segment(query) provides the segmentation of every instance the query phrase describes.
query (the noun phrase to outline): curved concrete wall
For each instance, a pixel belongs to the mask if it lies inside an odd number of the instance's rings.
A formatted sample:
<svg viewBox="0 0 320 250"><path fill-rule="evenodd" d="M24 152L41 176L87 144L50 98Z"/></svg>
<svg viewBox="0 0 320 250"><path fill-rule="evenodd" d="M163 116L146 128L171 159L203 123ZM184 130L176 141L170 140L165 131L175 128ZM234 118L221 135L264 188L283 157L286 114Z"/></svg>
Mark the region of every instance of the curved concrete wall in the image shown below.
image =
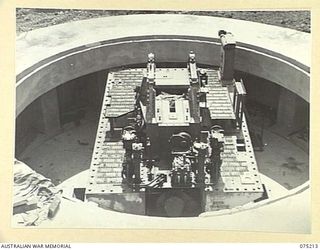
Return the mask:
<svg viewBox="0 0 320 250"><path fill-rule="evenodd" d="M16 115L20 114L32 101L52 89L72 79L100 70L127 65L145 63L147 53L155 52L157 62L186 62L189 49L195 51L198 63L210 65L219 65L219 53L220 48L217 31L222 28L234 33L238 43L235 66L237 70L247 72L274 82L290 90L309 102L309 89L310 35L300 32L272 26L243 21L220 18L182 15L137 15L135 16L126 16L101 18L63 24L33 31L19 36L17 40L17 56Z"/></svg>

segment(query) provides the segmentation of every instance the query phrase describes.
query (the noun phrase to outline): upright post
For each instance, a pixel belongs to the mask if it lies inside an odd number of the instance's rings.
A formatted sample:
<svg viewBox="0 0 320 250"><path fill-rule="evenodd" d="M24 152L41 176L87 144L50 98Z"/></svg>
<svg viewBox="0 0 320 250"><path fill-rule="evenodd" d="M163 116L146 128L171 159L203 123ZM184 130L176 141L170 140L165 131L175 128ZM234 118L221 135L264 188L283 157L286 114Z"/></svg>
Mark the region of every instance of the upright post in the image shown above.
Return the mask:
<svg viewBox="0 0 320 250"><path fill-rule="evenodd" d="M220 71L220 75L222 83L225 86L230 85L233 83L234 73L234 69L235 51L236 43L232 34L232 33L224 31L225 30L220 30L218 34L219 34L220 39L221 43L221 52Z"/></svg>

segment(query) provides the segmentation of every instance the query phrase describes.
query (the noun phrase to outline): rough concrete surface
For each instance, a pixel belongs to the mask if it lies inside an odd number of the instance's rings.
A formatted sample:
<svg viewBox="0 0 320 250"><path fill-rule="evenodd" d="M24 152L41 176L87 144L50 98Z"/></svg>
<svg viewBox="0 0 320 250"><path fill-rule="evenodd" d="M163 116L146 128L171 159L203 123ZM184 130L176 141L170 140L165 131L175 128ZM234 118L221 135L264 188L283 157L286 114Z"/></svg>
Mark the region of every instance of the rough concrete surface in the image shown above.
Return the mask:
<svg viewBox="0 0 320 250"><path fill-rule="evenodd" d="M29 31L35 29L49 26L67 22L92 18L119 15L154 13L157 14L169 13L176 14L188 14L223 17L251 21L280 26L310 33L310 11L164 11L114 10L78 10L72 9L68 10L64 9L17 9L16 14L17 25L16 28L17 33Z"/></svg>

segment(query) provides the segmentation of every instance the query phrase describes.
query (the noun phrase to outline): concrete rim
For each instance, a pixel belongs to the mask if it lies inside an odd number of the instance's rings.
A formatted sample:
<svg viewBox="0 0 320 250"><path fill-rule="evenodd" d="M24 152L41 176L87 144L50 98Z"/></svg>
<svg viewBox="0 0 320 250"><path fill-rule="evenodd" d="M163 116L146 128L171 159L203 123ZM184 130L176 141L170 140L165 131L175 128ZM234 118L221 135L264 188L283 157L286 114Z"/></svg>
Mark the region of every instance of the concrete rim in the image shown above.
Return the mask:
<svg viewBox="0 0 320 250"><path fill-rule="evenodd" d="M281 27L241 20L228 18L178 14L145 14L141 15L113 16L108 17L88 19L79 21L75 21L38 29L17 35L16 58L20 60L17 63L17 75L37 62L49 57L70 49L107 40L117 39L126 37L164 35L175 36L185 36L219 38L217 33L219 29L224 29L232 32L235 36L237 42L254 45L286 56L295 60L308 67L311 65L311 55L305 51L310 51L311 45L311 34ZM23 58L26 54L30 53L34 49L43 52L35 54L30 58ZM50 42L44 43L49 35L53 38ZM75 36L78 40L73 39Z"/></svg>
<svg viewBox="0 0 320 250"><path fill-rule="evenodd" d="M237 70L250 73L269 80L287 88L309 102L310 54L301 52L310 51L310 34L279 27L239 20L213 17L166 14L159 15L140 15L105 17L67 23L31 31L18 36L16 46L17 82L16 89L17 109L16 116L20 114L30 103L43 94L67 81L96 71L119 66L142 63L146 61L145 55L151 50L159 48L159 42L166 43L169 52L159 49L163 53L156 53L157 61L177 61L184 62L186 58L186 51L192 49L199 50L197 59L204 64L218 66L219 41L217 31L222 28L234 33L238 44L235 66ZM115 62L118 56L113 53L113 58L109 59L108 55L116 50L130 50L134 43L140 43L140 51L127 53L122 52L123 61ZM71 67L77 62L86 60L90 65L90 70L87 65L78 65ZM105 50L103 57L98 60L98 50ZM62 65L63 60L68 63L59 69L57 63ZM175 53L173 59L170 47ZM184 47L184 51L175 51ZM285 66L285 70L278 69ZM106 51L109 45L110 51ZM34 90L30 94L30 88Z"/></svg>

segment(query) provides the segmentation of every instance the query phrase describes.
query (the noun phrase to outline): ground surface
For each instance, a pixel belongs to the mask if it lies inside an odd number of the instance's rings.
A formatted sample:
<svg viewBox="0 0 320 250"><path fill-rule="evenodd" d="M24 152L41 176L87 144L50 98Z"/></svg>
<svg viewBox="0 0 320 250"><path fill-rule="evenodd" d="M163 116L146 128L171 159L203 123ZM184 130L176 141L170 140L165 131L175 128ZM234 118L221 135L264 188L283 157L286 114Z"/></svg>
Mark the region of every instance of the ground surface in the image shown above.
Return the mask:
<svg viewBox="0 0 320 250"><path fill-rule="evenodd" d="M35 29L72 21L117 15L139 14L164 13L189 14L199 15L214 16L237 19L245 20L280 26L283 27L294 29L305 32L310 32L310 11L134 11L122 10L118 11L112 10L80 10L46 9L17 9L16 14L16 30L17 34Z"/></svg>

